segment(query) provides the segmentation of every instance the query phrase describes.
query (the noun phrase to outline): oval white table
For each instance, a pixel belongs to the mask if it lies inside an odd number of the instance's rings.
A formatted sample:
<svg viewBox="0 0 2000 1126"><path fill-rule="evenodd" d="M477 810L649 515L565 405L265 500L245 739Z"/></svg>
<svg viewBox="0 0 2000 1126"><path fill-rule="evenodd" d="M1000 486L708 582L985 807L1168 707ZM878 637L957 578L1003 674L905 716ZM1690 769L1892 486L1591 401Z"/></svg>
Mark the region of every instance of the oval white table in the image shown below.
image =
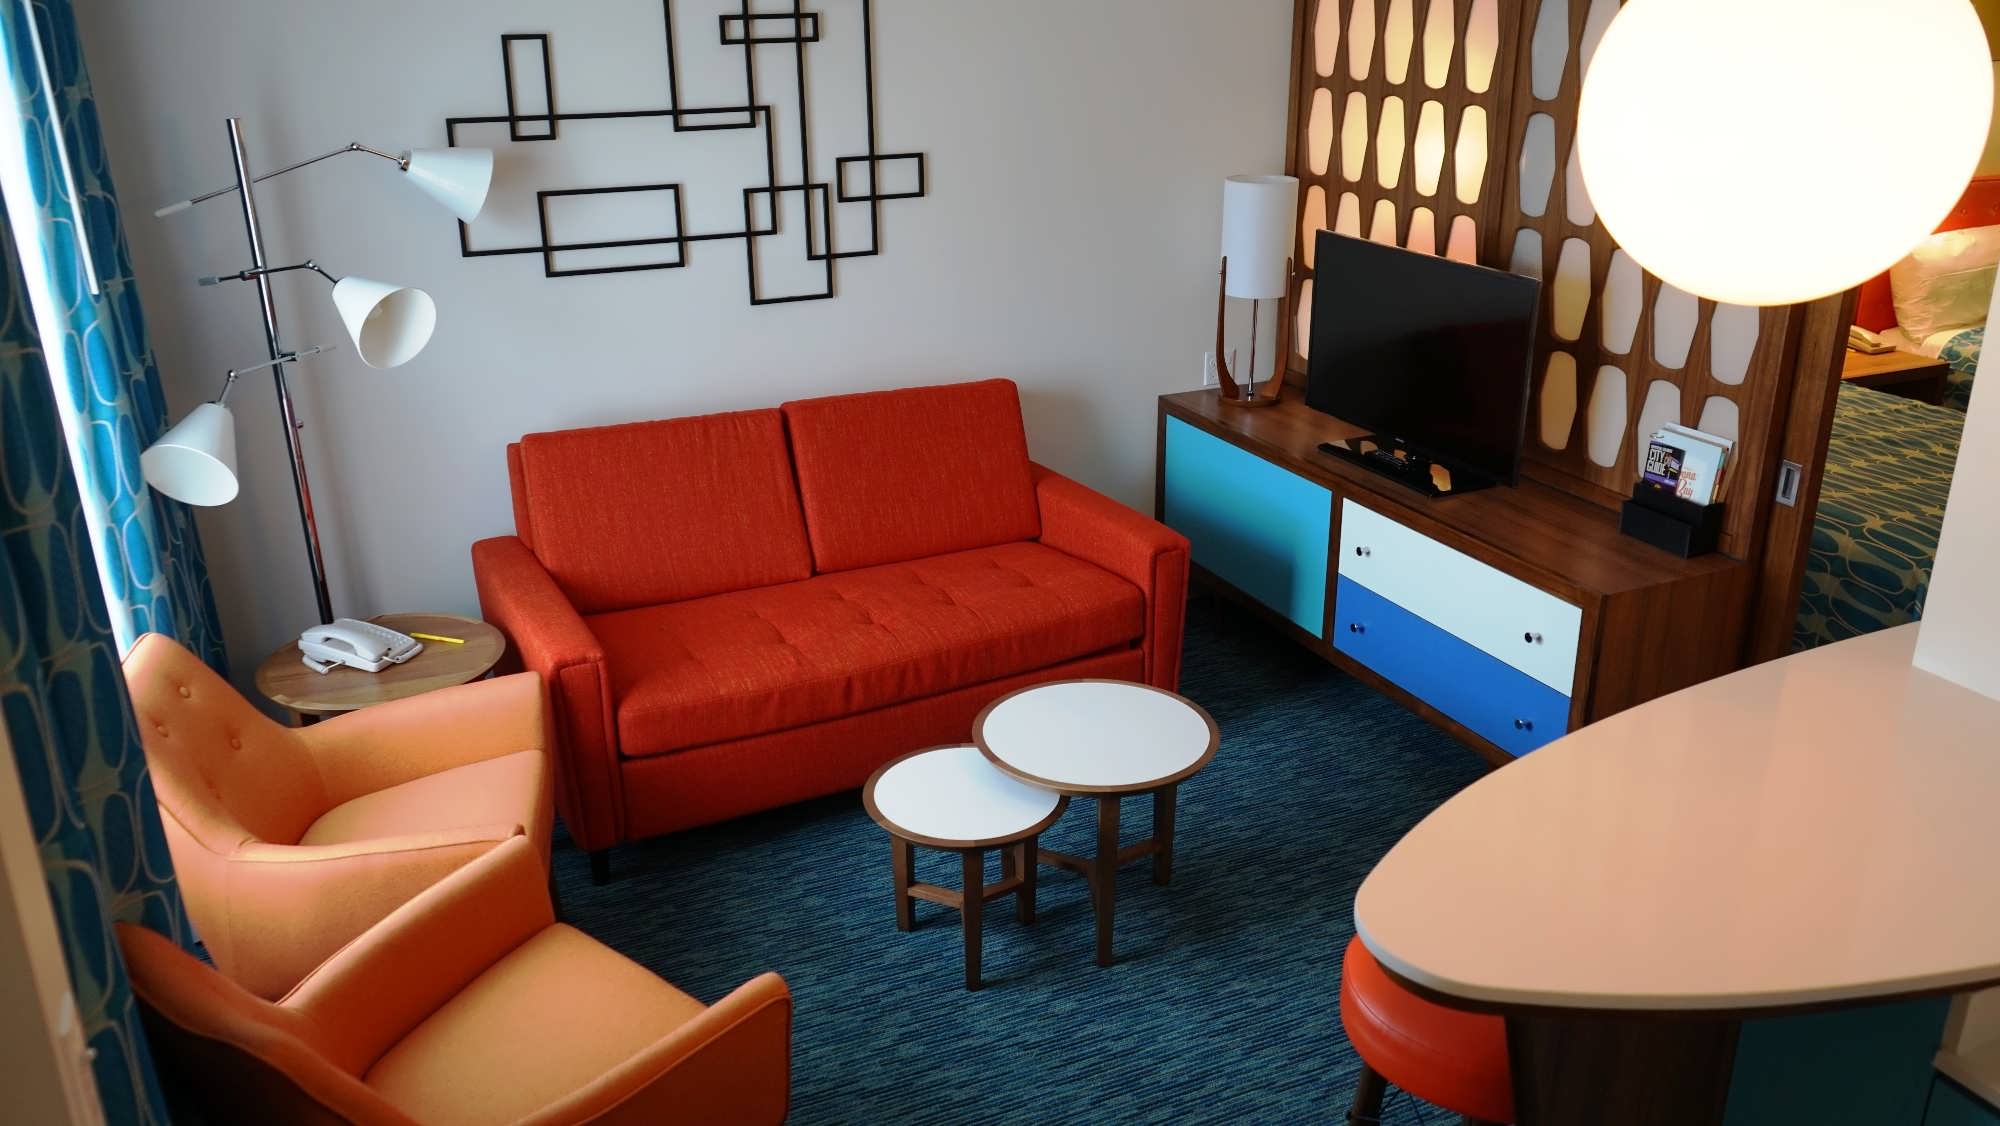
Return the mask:
<svg viewBox="0 0 2000 1126"><path fill-rule="evenodd" d="M897 927L906 932L914 927L914 899L922 899L958 909L963 919L966 989L980 989L983 907L987 900L1017 894L1017 916L1023 924L1033 923L1037 857L1036 838L1058 819L1068 804L1064 796L1023 783L993 767L974 746L952 746L917 751L892 761L876 771L863 788L863 803L870 816L891 834ZM962 854L962 892L913 881L914 844ZM1002 881L984 885L984 853L988 848L1002 848Z"/></svg>
<svg viewBox="0 0 2000 1126"><path fill-rule="evenodd" d="M1115 870L1135 860L1152 857L1154 881L1162 886L1170 882L1178 784L1208 764L1219 746L1219 730L1207 712L1182 696L1146 685L1112 680L1072 680L1027 687L996 700L974 719L973 738L980 751L1002 770L1029 784L1068 795L1098 800L1096 855L1086 858L1044 849L1041 860L1083 874L1091 887L1096 926L1096 959L1100 966L1112 965ZM1119 845L1120 802L1124 796L1149 793L1154 797L1152 837L1121 849Z"/></svg>
<svg viewBox="0 0 2000 1126"><path fill-rule="evenodd" d="M1368 948L1392 974L1437 1001L1507 1015L1519 1123L1739 1123L1764 1085L1802 1079L1812 1052L1769 1041L1788 1026L1773 1015L1870 1005L1892 1016L1898 1001L1970 990L2000 978L2000 703L1910 666L1916 625L1794 655L1660 698L1582 729L1475 783L1431 814L1388 852L1358 891L1354 922ZM1750 1049L1782 1056L1791 1078L1747 1075ZM1935 1024L1910 1047L1927 1075ZM1857 1075L1815 1078L1828 1098ZM1808 1120L1894 1122L1874 1114Z"/></svg>

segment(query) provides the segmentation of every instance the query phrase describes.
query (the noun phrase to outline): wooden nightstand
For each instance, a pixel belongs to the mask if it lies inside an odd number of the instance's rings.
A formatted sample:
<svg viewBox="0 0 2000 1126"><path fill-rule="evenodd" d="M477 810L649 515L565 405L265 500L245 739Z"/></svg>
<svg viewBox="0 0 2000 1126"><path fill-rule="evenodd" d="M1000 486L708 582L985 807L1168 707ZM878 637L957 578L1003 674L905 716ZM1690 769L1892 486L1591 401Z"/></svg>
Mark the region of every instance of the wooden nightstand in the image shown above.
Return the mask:
<svg viewBox="0 0 2000 1126"><path fill-rule="evenodd" d="M1863 354L1850 350L1845 353L1842 381L1935 405L1941 405L1950 369L1946 361L1902 350L1875 355Z"/></svg>

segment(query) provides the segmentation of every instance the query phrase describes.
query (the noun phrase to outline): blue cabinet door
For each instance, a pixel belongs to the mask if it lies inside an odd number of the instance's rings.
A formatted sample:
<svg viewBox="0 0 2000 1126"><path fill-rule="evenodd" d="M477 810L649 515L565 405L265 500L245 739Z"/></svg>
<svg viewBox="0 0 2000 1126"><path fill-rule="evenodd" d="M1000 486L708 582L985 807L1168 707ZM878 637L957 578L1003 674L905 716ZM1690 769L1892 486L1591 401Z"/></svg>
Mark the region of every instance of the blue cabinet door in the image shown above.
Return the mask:
<svg viewBox="0 0 2000 1126"><path fill-rule="evenodd" d="M1955 1083L1941 1075L1934 1077L1928 1104L1922 1126L2000 1126L2000 1111L1977 1099Z"/></svg>
<svg viewBox="0 0 2000 1126"><path fill-rule="evenodd" d="M1567 733L1571 699L1346 577L1341 575L1336 586L1333 646L1514 756L1525 754Z"/></svg>
<svg viewBox="0 0 2000 1126"><path fill-rule="evenodd" d="M1163 478L1160 484L1164 522L1190 539L1193 561L1288 619L1315 637L1323 635L1333 497L1328 489L1171 416L1165 425Z"/></svg>

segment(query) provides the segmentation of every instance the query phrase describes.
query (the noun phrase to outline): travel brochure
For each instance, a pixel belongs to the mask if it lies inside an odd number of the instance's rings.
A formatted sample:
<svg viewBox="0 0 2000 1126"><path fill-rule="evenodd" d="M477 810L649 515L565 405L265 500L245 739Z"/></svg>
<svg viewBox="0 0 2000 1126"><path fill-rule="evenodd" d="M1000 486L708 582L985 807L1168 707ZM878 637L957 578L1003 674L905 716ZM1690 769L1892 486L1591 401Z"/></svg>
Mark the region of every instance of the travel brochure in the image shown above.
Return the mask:
<svg viewBox="0 0 2000 1126"><path fill-rule="evenodd" d="M1675 424L1666 424L1651 434L1642 469L1642 478L1647 485L1699 505L1707 506L1719 499L1727 478L1733 440Z"/></svg>

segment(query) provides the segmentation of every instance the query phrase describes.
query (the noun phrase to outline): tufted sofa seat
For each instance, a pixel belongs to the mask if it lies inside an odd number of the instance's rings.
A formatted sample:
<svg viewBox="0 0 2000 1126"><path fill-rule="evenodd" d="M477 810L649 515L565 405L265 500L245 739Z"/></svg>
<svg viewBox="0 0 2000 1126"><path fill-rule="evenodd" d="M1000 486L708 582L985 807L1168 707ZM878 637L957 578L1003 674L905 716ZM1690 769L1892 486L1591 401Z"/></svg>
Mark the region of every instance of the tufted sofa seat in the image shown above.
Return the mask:
<svg viewBox="0 0 2000 1126"><path fill-rule="evenodd" d="M1017 390L1004 380L804 400L768 410L531 435L508 449L517 533L476 543L472 556L483 612L550 686L557 727L559 806L570 832L601 870L609 846L857 787L883 762L921 746L966 741L976 712L1003 693L1039 681L1095 676L1176 686L1187 577L1187 542L1174 531L1029 461Z"/></svg>

